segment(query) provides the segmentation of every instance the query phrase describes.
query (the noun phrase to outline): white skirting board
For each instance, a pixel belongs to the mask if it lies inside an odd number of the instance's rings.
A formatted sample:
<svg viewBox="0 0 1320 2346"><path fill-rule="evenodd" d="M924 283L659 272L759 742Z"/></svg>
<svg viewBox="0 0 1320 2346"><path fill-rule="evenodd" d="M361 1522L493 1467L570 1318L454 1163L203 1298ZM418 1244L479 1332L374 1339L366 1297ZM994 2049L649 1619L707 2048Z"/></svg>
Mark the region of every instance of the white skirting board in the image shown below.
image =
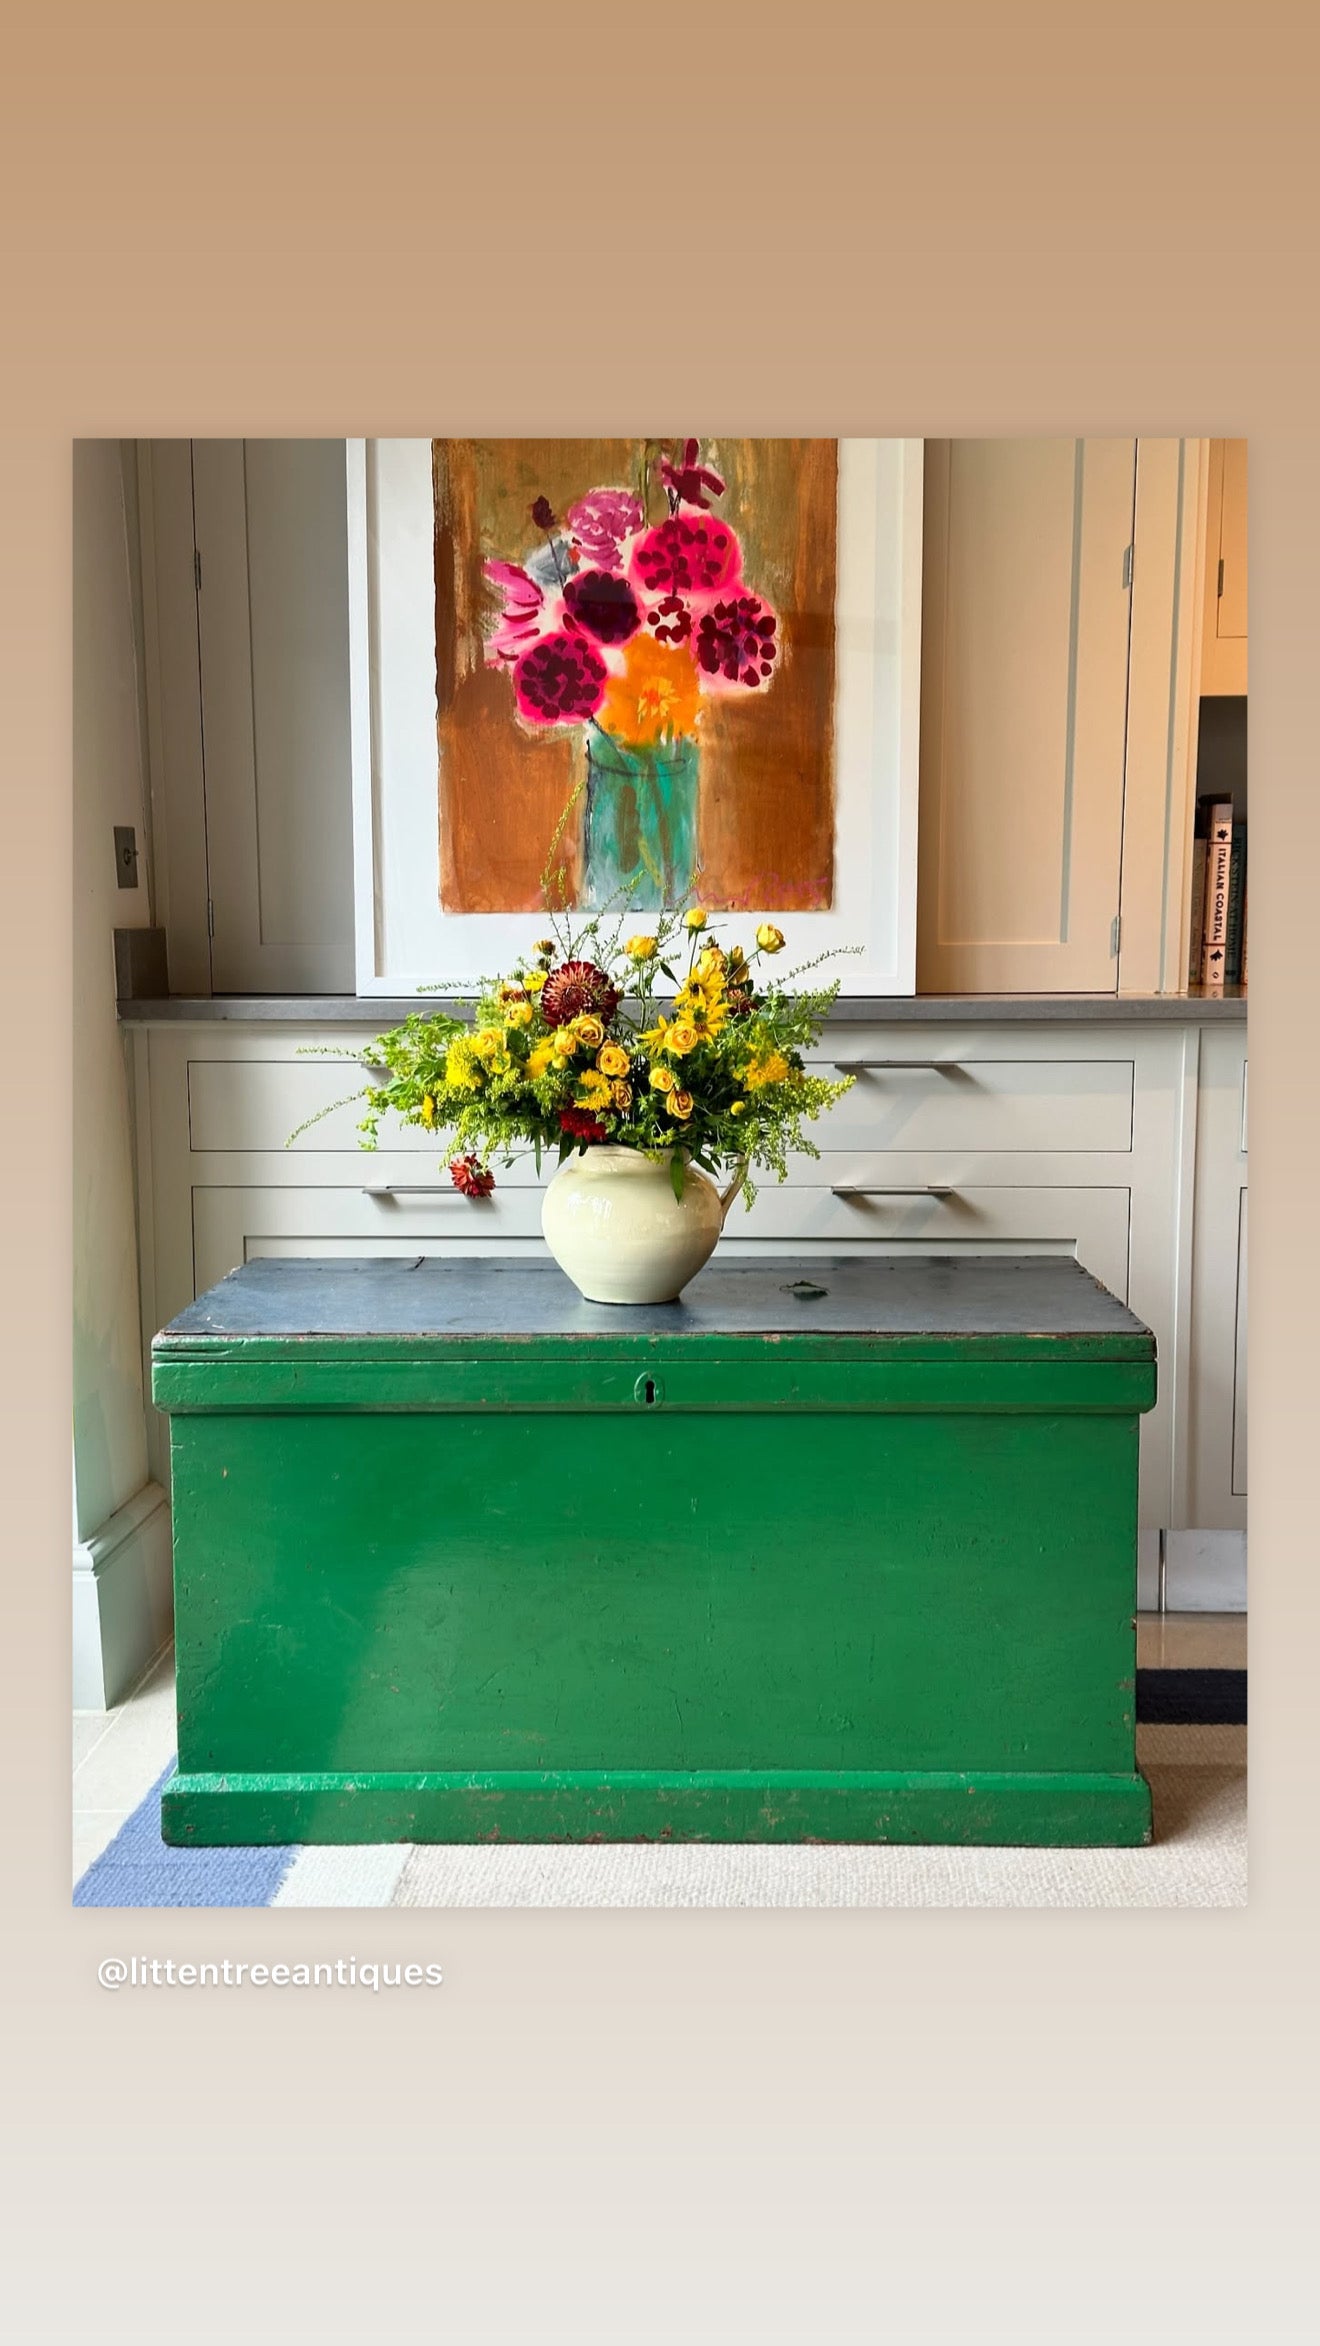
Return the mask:
<svg viewBox="0 0 1320 2346"><path fill-rule="evenodd" d="M85 1541L75 1543L73 1553L73 1708L97 1710L113 1706L128 1693L169 1637L172 1618L172 1567L171 1518L166 1494L158 1483L148 1482Z"/></svg>
<svg viewBox="0 0 1320 2346"><path fill-rule="evenodd" d="M1240 1529L1217 1530L1185 1529L1165 1533L1164 1612L1245 1612L1247 1608L1247 1532Z"/></svg>
<svg viewBox="0 0 1320 2346"><path fill-rule="evenodd" d="M1244 1530L1141 1530L1138 1535L1138 1611L1145 1614L1189 1612L1245 1613L1247 1609L1246 1535Z"/></svg>

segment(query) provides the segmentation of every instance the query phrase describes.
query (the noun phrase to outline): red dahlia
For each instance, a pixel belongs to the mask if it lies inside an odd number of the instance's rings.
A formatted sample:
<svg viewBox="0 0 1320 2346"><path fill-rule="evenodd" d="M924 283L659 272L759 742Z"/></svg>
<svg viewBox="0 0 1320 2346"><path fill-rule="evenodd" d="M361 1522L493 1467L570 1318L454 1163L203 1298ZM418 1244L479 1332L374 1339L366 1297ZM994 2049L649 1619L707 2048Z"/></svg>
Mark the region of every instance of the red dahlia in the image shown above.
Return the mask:
<svg viewBox="0 0 1320 2346"><path fill-rule="evenodd" d="M715 602L701 617L695 641L695 656L701 668L711 675L752 688L760 687L770 676L777 656L775 613L754 594L742 594Z"/></svg>
<svg viewBox="0 0 1320 2346"><path fill-rule="evenodd" d="M591 961L569 960L551 972L540 995L542 1015L549 1026L558 1027L585 1013L593 1013L608 1022L619 1005L620 995L605 972Z"/></svg>
<svg viewBox="0 0 1320 2346"><path fill-rule="evenodd" d="M675 514L655 527L637 542L632 558L633 572L649 594L714 593L731 585L741 574L741 549L734 531L715 514L687 511Z"/></svg>
<svg viewBox="0 0 1320 2346"><path fill-rule="evenodd" d="M608 671L585 636L560 630L537 639L518 657L512 674L518 714L532 724L560 724L578 722L592 715L603 700Z"/></svg>
<svg viewBox="0 0 1320 2346"><path fill-rule="evenodd" d="M565 1133L590 1142L604 1142L608 1137L605 1127L589 1111L572 1108L560 1112L560 1125Z"/></svg>
<svg viewBox="0 0 1320 2346"><path fill-rule="evenodd" d="M573 619L590 635L607 644L622 643L634 634L640 624L640 613L632 589L623 578L600 569L591 569L579 573L564 586L564 602Z"/></svg>
<svg viewBox="0 0 1320 2346"><path fill-rule="evenodd" d="M454 1187L467 1197L477 1199L488 1197L495 1187L495 1176L482 1165L476 1155L471 1153L451 1162L449 1169Z"/></svg>

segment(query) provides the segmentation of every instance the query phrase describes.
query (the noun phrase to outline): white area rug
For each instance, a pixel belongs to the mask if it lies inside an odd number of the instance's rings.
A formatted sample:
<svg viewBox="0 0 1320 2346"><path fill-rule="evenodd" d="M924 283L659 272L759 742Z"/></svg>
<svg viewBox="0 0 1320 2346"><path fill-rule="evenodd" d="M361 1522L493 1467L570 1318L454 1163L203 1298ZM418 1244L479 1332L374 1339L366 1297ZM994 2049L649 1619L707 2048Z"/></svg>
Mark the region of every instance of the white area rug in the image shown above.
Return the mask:
<svg viewBox="0 0 1320 2346"><path fill-rule="evenodd" d="M1232 1908L1247 1903L1246 1729L1238 1727L1151 1727L1138 1730L1139 1757L1153 1789L1156 1839L1149 1848L1109 1850L920 1847L608 1844L307 1849L300 1853L272 1902L279 1906L450 1908L724 1907L731 1908Z"/></svg>

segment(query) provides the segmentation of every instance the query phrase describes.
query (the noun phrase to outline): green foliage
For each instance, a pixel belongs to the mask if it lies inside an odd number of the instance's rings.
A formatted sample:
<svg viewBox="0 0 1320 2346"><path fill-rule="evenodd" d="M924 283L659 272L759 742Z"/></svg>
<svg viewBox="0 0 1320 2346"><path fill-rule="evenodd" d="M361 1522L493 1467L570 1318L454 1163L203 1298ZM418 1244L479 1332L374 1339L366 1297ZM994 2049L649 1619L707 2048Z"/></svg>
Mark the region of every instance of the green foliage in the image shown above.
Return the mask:
<svg viewBox="0 0 1320 2346"><path fill-rule="evenodd" d="M819 964L810 962L778 982L767 966L784 944L778 930L763 924L752 950L720 945L703 912L660 914L642 935L624 937L625 916L601 913L575 929L560 915L548 915L546 937L506 977L481 983L471 1020L419 1009L377 1040L369 1057L380 1073L363 1087L362 1146L374 1149L386 1116L434 1132L454 1157L509 1164L522 1147L565 1156L603 1141L669 1157L675 1194L680 1197L688 1160L720 1178L741 1167L747 1205L754 1201L753 1167L785 1180L791 1153L820 1154L804 1129L850 1088L852 1078L831 1081L809 1072L804 1055L815 1043L838 992L838 981L794 992L791 984ZM660 977L675 991L663 1002L654 991Z"/></svg>

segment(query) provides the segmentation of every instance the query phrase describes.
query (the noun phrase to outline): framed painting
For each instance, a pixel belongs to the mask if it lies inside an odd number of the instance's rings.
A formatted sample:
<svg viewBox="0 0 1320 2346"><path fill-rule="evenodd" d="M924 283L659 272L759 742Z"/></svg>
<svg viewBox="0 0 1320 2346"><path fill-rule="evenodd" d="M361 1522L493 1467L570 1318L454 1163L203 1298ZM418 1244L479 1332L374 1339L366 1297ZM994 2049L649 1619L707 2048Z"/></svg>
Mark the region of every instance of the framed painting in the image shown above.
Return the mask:
<svg viewBox="0 0 1320 2346"><path fill-rule="evenodd" d="M716 438L703 439L381 439L348 443L351 671L358 993L399 995L435 985L461 993L530 945L547 911L639 913L682 902L790 926L794 962L849 948L836 967L846 993L902 994L914 991L922 450L919 440Z"/></svg>

